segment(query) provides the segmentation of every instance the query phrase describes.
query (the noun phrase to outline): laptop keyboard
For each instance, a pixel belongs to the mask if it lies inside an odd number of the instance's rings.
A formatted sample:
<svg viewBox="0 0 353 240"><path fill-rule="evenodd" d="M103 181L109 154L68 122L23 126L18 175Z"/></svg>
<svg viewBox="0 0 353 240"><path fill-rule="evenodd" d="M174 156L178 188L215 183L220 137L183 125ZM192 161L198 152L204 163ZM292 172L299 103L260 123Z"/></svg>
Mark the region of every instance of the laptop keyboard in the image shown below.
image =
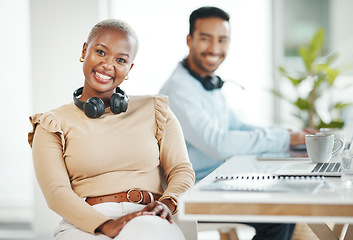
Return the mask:
<svg viewBox="0 0 353 240"><path fill-rule="evenodd" d="M317 163L313 170L310 172L315 173L332 172L340 172L341 170L341 166L339 162L333 162L329 163Z"/></svg>

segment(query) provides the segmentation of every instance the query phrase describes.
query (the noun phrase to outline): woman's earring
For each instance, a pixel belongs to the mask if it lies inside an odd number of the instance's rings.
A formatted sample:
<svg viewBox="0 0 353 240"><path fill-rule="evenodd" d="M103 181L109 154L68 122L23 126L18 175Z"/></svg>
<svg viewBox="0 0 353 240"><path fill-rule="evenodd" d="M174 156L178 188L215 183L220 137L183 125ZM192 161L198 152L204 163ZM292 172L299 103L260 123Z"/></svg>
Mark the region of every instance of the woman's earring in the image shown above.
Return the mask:
<svg viewBox="0 0 353 240"><path fill-rule="evenodd" d="M84 58L81 56L79 59L79 60L81 63L84 62Z"/></svg>
<svg viewBox="0 0 353 240"><path fill-rule="evenodd" d="M128 74L125 78L125 80L128 80L129 78Z"/></svg>

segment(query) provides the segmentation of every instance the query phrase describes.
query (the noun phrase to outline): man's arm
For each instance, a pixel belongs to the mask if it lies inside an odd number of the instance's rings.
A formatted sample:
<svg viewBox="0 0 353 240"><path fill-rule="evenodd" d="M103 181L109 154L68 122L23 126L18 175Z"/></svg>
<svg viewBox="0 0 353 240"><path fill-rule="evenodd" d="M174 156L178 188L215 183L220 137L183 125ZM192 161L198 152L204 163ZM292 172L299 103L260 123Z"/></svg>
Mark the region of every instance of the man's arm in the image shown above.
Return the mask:
<svg viewBox="0 0 353 240"><path fill-rule="evenodd" d="M222 106L228 108L224 111L227 116L220 116L220 118L224 117L228 118L228 126L224 128L212 119L212 113L206 111L200 102L203 101L203 97L198 96L196 93L191 91L187 88L180 89L176 86L173 86L173 90L169 91L169 105L179 120L183 130L186 141L212 158L221 161L234 155L249 154L254 154L262 152L278 152L288 150L289 142L289 133L287 130L278 128L273 129L259 128L255 128L251 130L242 128L240 123L237 128L229 129L230 113L228 106Z"/></svg>

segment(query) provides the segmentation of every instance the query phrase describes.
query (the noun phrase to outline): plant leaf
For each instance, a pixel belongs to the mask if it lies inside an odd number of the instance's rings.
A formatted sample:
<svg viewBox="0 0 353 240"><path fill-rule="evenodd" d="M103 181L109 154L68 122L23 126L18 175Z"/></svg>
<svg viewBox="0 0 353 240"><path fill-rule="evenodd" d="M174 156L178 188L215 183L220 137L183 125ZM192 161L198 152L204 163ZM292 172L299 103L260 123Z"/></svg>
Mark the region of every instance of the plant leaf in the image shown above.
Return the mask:
<svg viewBox="0 0 353 240"><path fill-rule="evenodd" d="M274 89L269 90L271 91L271 93L278 97L283 98L284 98L283 94L278 90Z"/></svg>
<svg viewBox="0 0 353 240"><path fill-rule="evenodd" d="M313 60L314 59L316 59L319 54L320 54L323 47L325 35L325 32L323 28L319 28L315 34L309 46L309 51L311 52Z"/></svg>
<svg viewBox="0 0 353 240"><path fill-rule="evenodd" d="M352 105L352 103L343 103L339 102L335 104L334 108L338 110L342 110L344 108Z"/></svg>
<svg viewBox="0 0 353 240"><path fill-rule="evenodd" d="M292 83L295 87L299 85L305 78L302 78L296 79L289 76L286 77L292 82Z"/></svg>
<svg viewBox="0 0 353 240"><path fill-rule="evenodd" d="M330 85L332 86L335 80L339 73L340 72L336 69L330 69L329 66L326 70L326 72L328 76L328 80Z"/></svg>
<svg viewBox="0 0 353 240"><path fill-rule="evenodd" d="M311 103L307 100L299 97L295 103L294 101L294 105L298 107L299 109L304 110L309 110L310 104Z"/></svg>
<svg viewBox="0 0 353 240"><path fill-rule="evenodd" d="M312 64L313 62L313 60L312 60L308 50L307 47L303 46L300 46L298 50L298 52L302 59L306 68L306 70L309 74L310 73Z"/></svg>
<svg viewBox="0 0 353 240"><path fill-rule="evenodd" d="M317 129L324 128L343 128L344 124L344 122L342 120L338 119L339 120L331 121L331 122L327 124L322 121L320 121L319 126L318 124Z"/></svg>
<svg viewBox="0 0 353 240"><path fill-rule="evenodd" d="M287 72L283 67L280 67L278 68L280 72L284 75L288 75Z"/></svg>
<svg viewBox="0 0 353 240"><path fill-rule="evenodd" d="M304 46L299 47L298 51L303 60L306 67L307 72L310 73L312 69L312 66L315 60L321 53L321 51L323 47L324 42L325 32L323 28L319 28L318 30L313 37L308 47Z"/></svg>

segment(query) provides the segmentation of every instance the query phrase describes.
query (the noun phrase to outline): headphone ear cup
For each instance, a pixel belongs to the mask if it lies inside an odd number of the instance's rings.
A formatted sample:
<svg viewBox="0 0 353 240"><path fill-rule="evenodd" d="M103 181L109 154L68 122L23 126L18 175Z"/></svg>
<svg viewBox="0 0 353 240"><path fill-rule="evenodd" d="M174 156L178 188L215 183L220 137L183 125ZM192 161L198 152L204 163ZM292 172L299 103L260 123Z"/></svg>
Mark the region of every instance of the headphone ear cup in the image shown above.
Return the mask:
<svg viewBox="0 0 353 240"><path fill-rule="evenodd" d="M83 108L84 113L90 118L98 118L103 115L105 111L105 107L104 103L100 98L96 97L91 97L84 103Z"/></svg>
<svg viewBox="0 0 353 240"><path fill-rule="evenodd" d="M224 83L224 81L218 76L216 76L217 82L217 84L216 88L222 88Z"/></svg>
<svg viewBox="0 0 353 240"><path fill-rule="evenodd" d="M213 80L213 77L211 76L207 76L202 79L202 83L205 89L210 91L211 90L215 89L215 86L212 80Z"/></svg>
<svg viewBox="0 0 353 240"><path fill-rule="evenodd" d="M110 102L110 106L111 110L114 114L118 114L122 112L126 112L128 105L128 100L127 96L123 95L119 93L114 93L111 97Z"/></svg>
<svg viewBox="0 0 353 240"><path fill-rule="evenodd" d="M212 90L220 88L222 88L224 81L218 76L207 76L203 78L201 82L206 90Z"/></svg>

